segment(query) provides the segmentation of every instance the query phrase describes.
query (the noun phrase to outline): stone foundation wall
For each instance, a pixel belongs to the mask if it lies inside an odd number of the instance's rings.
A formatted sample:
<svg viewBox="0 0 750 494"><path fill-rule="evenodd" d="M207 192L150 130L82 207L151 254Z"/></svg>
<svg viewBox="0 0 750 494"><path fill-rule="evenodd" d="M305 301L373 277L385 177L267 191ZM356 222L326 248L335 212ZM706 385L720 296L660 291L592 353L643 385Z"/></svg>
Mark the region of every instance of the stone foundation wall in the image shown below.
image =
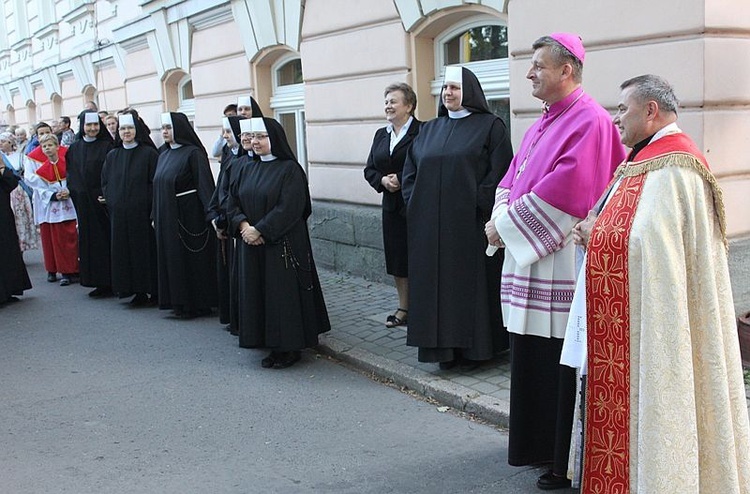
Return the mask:
<svg viewBox="0 0 750 494"><path fill-rule="evenodd" d="M392 283L392 278L385 273L385 263L383 250L381 208L377 206L364 206L318 201L314 201L312 214L308 222L315 259L317 266L362 277L374 281Z"/></svg>
<svg viewBox="0 0 750 494"><path fill-rule="evenodd" d="M729 243L729 268L736 314L740 315L750 311L750 236L731 239Z"/></svg>

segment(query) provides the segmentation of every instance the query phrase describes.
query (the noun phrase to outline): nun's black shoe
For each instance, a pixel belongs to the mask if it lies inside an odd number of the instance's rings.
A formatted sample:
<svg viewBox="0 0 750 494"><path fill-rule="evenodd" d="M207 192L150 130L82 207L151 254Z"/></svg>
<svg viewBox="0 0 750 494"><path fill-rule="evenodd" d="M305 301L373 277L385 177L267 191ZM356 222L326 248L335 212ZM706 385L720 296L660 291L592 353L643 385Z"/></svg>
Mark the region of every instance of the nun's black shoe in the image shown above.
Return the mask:
<svg viewBox="0 0 750 494"><path fill-rule="evenodd" d="M270 354L261 361L261 367L264 368L272 368L276 362L276 358L279 356L278 352L272 351Z"/></svg>
<svg viewBox="0 0 750 494"><path fill-rule="evenodd" d="M132 307L142 307L146 306L149 302L149 296L145 293L136 293L132 300L128 303Z"/></svg>
<svg viewBox="0 0 750 494"><path fill-rule="evenodd" d="M462 371L472 371L478 369L483 363L483 361L471 360L462 358L460 362L460 366Z"/></svg>
<svg viewBox="0 0 750 494"><path fill-rule="evenodd" d="M571 487L571 482L567 477L555 475L552 471L548 471L548 472L540 476L537 481L537 487L542 490L553 490L569 488Z"/></svg>
<svg viewBox="0 0 750 494"><path fill-rule="evenodd" d="M443 362L439 362L439 369L442 370L449 370L453 368L457 365L457 361L458 360L454 359L452 360Z"/></svg>
<svg viewBox="0 0 750 494"><path fill-rule="evenodd" d="M281 369L290 367L301 359L301 351L291 351L289 352L281 352L276 359L274 363L273 368L277 369Z"/></svg>
<svg viewBox="0 0 750 494"><path fill-rule="evenodd" d="M113 295L113 293L110 287L97 287L88 294L89 297L96 298L100 298L109 297Z"/></svg>

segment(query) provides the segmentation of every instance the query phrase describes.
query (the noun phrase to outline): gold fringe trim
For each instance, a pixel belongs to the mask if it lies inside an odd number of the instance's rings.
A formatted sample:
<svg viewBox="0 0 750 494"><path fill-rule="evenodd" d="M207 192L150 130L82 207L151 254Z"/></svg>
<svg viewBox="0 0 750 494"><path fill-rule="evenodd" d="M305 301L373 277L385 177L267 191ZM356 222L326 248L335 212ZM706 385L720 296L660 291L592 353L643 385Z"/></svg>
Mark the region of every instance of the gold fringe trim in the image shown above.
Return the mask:
<svg viewBox="0 0 750 494"><path fill-rule="evenodd" d="M726 216L723 198L723 193L715 177L701 161L692 154L684 152L671 152L666 154L657 156L648 160L635 162L625 162L618 167L615 172L615 177L631 177L654 171L670 166L678 166L696 171L711 188L713 193L714 206L718 217L722 238L725 248L728 252L728 242L726 232Z"/></svg>

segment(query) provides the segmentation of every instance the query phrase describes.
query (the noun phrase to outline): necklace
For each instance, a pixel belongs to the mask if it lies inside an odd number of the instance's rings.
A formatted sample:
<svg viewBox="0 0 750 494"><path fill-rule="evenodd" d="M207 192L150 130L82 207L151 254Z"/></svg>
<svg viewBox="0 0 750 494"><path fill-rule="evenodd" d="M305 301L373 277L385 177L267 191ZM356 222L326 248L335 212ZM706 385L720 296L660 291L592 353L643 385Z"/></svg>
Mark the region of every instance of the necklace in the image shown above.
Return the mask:
<svg viewBox="0 0 750 494"><path fill-rule="evenodd" d="M525 169L527 165L529 157L537 145L549 129L583 96L584 92L583 91L558 115L554 119L544 130L535 141L533 141L527 152L521 165L519 168L515 178L518 179Z"/></svg>

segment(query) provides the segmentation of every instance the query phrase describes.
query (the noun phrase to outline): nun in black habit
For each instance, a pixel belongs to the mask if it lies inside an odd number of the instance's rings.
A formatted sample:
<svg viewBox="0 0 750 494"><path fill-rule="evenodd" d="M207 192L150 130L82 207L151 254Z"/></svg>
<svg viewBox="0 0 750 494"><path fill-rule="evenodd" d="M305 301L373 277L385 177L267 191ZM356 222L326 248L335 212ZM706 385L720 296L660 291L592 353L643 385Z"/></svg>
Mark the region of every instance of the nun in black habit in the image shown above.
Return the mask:
<svg viewBox="0 0 750 494"><path fill-rule="evenodd" d="M24 290L32 289L32 286L23 259L16 230L14 214L10 204L10 194L18 185L19 179L14 173L10 163L0 151L0 306L6 303L18 300L15 296L22 295Z"/></svg>
<svg viewBox="0 0 750 494"><path fill-rule="evenodd" d="M492 358L495 352L507 348L507 332L502 325L499 296L502 250L491 257L485 255L487 243L483 228L491 214L497 185L507 170L513 155L509 133L503 121L491 112L476 76L466 68L447 67L437 118L422 125L408 153L403 172L402 191L407 208L409 264L409 298L410 302L407 345L419 347L418 360L424 362L439 362L442 370L459 364L475 367L481 361Z"/></svg>
<svg viewBox="0 0 750 494"><path fill-rule="evenodd" d="M249 137L256 157L253 163L234 162L228 204L229 232L238 238L237 248L238 294L240 303L239 322L240 346L255 348L260 347L271 348L271 352L260 364L265 368L283 368L291 366L300 359L300 349L318 345L318 335L331 329L313 257L306 220L311 212L311 203L306 176L290 148L282 127L276 120L268 118L252 118L248 130L246 120L241 122L243 140Z"/></svg>
<svg viewBox="0 0 750 494"><path fill-rule="evenodd" d="M176 317L187 318L208 315L217 304L216 273L215 257L216 253L216 236L210 224L208 207L215 187L206 151L185 115L177 112L162 113L162 136L165 142L161 148L153 184L153 208L152 212L156 237L158 274L158 300L160 309L172 309Z"/></svg>
<svg viewBox="0 0 750 494"><path fill-rule="evenodd" d="M231 116L222 118L223 135L225 143L222 149L217 185L209 205L209 218L216 232L218 242L217 255L217 286L219 319L221 324L227 324L230 332L237 334L237 312L236 290L232 290L233 278L233 259L235 248L234 239L227 234L227 204L230 168L233 161L248 153L239 145L240 123L245 117L237 116Z"/></svg>
<svg viewBox="0 0 750 494"><path fill-rule="evenodd" d="M80 285L96 288L88 294L93 298L111 296L110 220L106 206L101 201L102 196L101 173L107 153L114 148L114 141L95 111L85 111L78 115L79 129L76 139L70 147L66 155L68 188L76 210L78 222L80 277Z"/></svg>
<svg viewBox="0 0 750 494"><path fill-rule="evenodd" d="M135 110L130 109L119 116L118 145L107 155L102 172L102 191L110 213L111 229L112 289L121 297L135 295L130 303L135 307L144 306L149 303L149 293L153 303L157 299L157 279L156 250L154 230L151 224L151 216L153 197L153 181L159 155L150 136L150 130Z"/></svg>

